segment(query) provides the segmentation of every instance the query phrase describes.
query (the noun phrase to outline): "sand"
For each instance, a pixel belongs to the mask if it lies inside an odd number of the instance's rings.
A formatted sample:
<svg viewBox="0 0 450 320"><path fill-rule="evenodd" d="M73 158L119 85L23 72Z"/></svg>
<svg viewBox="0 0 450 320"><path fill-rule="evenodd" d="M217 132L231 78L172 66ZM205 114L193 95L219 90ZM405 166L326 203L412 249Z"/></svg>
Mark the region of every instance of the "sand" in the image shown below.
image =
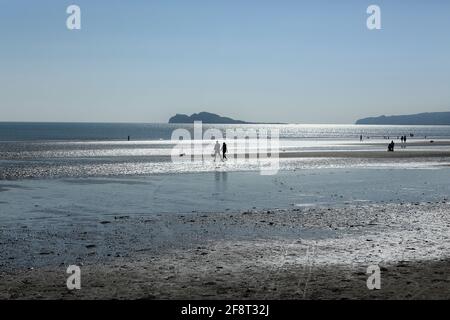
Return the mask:
<svg viewBox="0 0 450 320"><path fill-rule="evenodd" d="M445 201L430 203L406 203L361 205L355 206L302 208L281 210L161 215L157 218L135 217L110 220L106 225L119 243L123 232L136 232L136 246L125 254L105 256L99 252L99 242L89 249L90 255L78 262L82 271L82 290L69 291L65 286L67 264L57 265L55 256L62 257L69 254L62 250L40 255L44 263L36 268L17 267L7 263L5 254L1 259L0 298L5 299L275 299L450 299L450 204ZM367 267L375 264L381 267L381 289L373 291L366 287ZM8 245L9 253L14 252L14 246L19 247L4 231L0 236L0 242ZM62 241L67 243L81 241L76 231L67 233ZM139 237L150 237L154 245L146 248L139 247ZM93 243L91 238L85 244Z"/></svg>
<svg viewBox="0 0 450 320"><path fill-rule="evenodd" d="M281 152L279 155L280 158L385 158L387 159L404 158L418 159L423 158L441 158L450 157L450 151L444 150L400 150L402 149L393 152L381 151L377 150L371 151L323 151L315 152L311 151L293 152Z"/></svg>

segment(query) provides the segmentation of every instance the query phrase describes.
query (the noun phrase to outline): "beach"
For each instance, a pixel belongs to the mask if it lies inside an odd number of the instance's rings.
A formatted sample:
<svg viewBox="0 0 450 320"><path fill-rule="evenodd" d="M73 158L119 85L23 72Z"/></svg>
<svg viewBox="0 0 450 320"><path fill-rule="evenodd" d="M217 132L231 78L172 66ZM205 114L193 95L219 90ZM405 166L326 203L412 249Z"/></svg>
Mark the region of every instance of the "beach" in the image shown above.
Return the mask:
<svg viewBox="0 0 450 320"><path fill-rule="evenodd" d="M450 171L441 167L437 169L361 168L314 169L281 172L273 177L262 177L257 172L203 173L127 178L44 179L1 182L3 209L0 232L2 251L0 262L0 297L4 299L428 299L449 299L450 209L448 182ZM82 274L82 290L67 290L67 268L70 264L80 266ZM381 270L381 290L367 290L367 268L377 264Z"/></svg>
<svg viewBox="0 0 450 320"><path fill-rule="evenodd" d="M215 162L208 158L198 161L173 162L169 156L174 144L165 139L132 141L106 140L15 140L0 142L0 298L5 299L449 299L450 213L450 132L448 128L407 128L418 134L441 134L430 138L433 142L420 138L410 139L405 146L398 142L394 152L387 152L388 139L376 138L365 141L349 138L361 129L355 126L323 127L281 126L285 132L281 139L276 173L262 176L259 160L242 159ZM68 266L78 266L81 271L81 290L68 290L66 283ZM381 289L371 290L367 286L368 268L374 266L380 269ZM385 131L385 127L365 129L375 134ZM173 127L158 126L165 134ZM403 127L393 127L392 132L402 132ZM88 135L83 124L81 132Z"/></svg>
<svg viewBox="0 0 450 320"><path fill-rule="evenodd" d="M153 219L142 217L117 217L106 224L99 223L99 228L105 227L105 236L127 239L129 230L135 231L136 247L120 254L114 254L114 248L110 248L112 256L103 259L93 258L88 263L78 262L82 271L82 290L68 291L65 285L67 263L36 268L14 268L1 272L0 297L4 299L273 299L448 299L450 295L449 255L450 251L450 202L346 206L338 208L302 208L290 210L252 211L225 213L162 215ZM107 250L108 242L102 243L92 238L98 236L75 229L63 242L81 242L91 247L84 250L92 257L98 256L98 251ZM369 265L379 265L381 272L381 290L368 290L366 269ZM151 237L154 246L146 248L140 247L138 238ZM38 253L43 255L64 259L64 250ZM16 237L21 238L20 230L15 230ZM14 244L9 242L12 255Z"/></svg>
<svg viewBox="0 0 450 320"><path fill-rule="evenodd" d="M113 300L112 309L97 301L102 311L129 314L126 300L153 300L142 305L146 315L163 314L168 318L279 318L283 311L299 316L309 307L316 311L329 310L335 317L342 305L347 317L353 310L344 303L334 303L330 309L312 300L450 300L450 79L450 1L382 1L372 4L359 1L153 1L34 1L3 1L0 13L1 55L0 97L0 304L13 300ZM12 310L18 310L16 301L11 301Z"/></svg>

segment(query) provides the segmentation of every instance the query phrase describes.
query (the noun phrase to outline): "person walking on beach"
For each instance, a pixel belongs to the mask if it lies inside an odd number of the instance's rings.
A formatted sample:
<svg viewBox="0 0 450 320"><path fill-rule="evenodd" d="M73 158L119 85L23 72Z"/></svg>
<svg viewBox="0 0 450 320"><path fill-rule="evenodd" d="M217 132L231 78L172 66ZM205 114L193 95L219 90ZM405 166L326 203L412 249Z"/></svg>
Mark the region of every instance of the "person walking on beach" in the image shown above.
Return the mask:
<svg viewBox="0 0 450 320"><path fill-rule="evenodd" d="M216 141L214 148L214 161L215 163L218 155L220 160L221 157L220 154L220 145L218 141Z"/></svg>
<svg viewBox="0 0 450 320"><path fill-rule="evenodd" d="M227 159L226 154L227 150L227 146L225 142L223 142L222 149L222 160L223 160Z"/></svg>
<svg viewBox="0 0 450 320"><path fill-rule="evenodd" d="M362 142L363 138L362 134L361 136L360 134L360 142Z"/></svg>

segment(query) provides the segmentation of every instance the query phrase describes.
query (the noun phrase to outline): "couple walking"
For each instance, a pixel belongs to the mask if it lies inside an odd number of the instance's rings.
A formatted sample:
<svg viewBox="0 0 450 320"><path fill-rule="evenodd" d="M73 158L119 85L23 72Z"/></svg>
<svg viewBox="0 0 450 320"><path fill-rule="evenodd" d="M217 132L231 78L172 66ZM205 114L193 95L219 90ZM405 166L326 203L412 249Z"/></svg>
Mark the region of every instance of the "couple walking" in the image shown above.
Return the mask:
<svg viewBox="0 0 450 320"><path fill-rule="evenodd" d="M218 141L216 141L214 148L214 161L216 161L218 155L221 160L227 159L226 154L227 150L227 146L225 142L223 142L222 148L220 145ZM220 155L220 151L222 151L222 156Z"/></svg>

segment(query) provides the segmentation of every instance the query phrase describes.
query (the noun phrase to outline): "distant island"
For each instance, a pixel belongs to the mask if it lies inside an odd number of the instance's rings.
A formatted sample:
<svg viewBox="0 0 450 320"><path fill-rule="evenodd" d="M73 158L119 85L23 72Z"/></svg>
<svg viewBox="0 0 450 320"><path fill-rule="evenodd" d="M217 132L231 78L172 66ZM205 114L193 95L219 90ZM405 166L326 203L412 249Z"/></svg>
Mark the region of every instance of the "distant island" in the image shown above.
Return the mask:
<svg viewBox="0 0 450 320"><path fill-rule="evenodd" d="M358 125L366 124L364 125L450 125L450 112L430 112L428 113L423 113L408 115L403 115L387 116L383 115L378 117L370 117L357 120L356 123Z"/></svg>
<svg viewBox="0 0 450 320"><path fill-rule="evenodd" d="M195 113L190 116L183 114L177 114L169 119L169 123L175 123L179 124L184 123L192 123L195 121L201 121L208 124L251 124L251 122L242 121L233 119L228 117L223 117L213 113L205 112L201 112L199 113Z"/></svg>

